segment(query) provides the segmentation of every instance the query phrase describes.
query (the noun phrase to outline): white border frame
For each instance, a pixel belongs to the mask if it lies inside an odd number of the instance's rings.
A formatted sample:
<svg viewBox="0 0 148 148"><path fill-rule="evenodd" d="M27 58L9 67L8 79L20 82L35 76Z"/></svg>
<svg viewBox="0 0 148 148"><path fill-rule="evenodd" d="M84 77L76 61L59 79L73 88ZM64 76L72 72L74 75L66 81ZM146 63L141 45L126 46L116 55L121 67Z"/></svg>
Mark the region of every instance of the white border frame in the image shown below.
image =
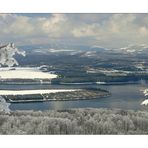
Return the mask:
<svg viewBox="0 0 148 148"><path fill-rule="evenodd" d="M19 13L17 12L26 13L38 13L36 12L53 13L128 13L144 13L148 12L148 1L146 0L0 0L0 12L7 13Z"/></svg>
<svg viewBox="0 0 148 148"><path fill-rule="evenodd" d="M148 0L72 0L35 0L0 0L0 13L148 13ZM83 136L0 136L1 147L5 147L5 148L9 147L22 148L31 147L36 148L47 147L62 148L60 147L69 148L76 148L80 147L85 148L100 148L98 147L107 148L111 147L116 148L126 148L130 147L139 148L139 147L143 148L147 148L148 137L140 135L141 136L88 136Z"/></svg>

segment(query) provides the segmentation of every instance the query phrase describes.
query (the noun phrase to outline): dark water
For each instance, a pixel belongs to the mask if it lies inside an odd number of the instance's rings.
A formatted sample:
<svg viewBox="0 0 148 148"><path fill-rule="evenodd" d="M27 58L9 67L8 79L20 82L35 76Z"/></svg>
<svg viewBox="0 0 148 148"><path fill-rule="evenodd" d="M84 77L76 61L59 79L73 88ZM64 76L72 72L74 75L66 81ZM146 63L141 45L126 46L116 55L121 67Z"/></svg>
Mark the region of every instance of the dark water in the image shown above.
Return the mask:
<svg viewBox="0 0 148 148"><path fill-rule="evenodd" d="M110 97L104 98L100 98L91 100L87 100L67 101L51 101L47 102L29 103L14 103L10 105L10 109L13 110L48 110L52 109L59 110L71 108L83 108L87 107L94 108L120 108L124 109L143 110L148 110L148 107L145 107L140 105L141 103L145 98L142 91L139 91L146 88L148 88L148 84L144 84L146 83L142 84L137 84L117 85L0 85L0 89L35 89L54 88L78 88L93 87L105 89L111 92L112 95Z"/></svg>

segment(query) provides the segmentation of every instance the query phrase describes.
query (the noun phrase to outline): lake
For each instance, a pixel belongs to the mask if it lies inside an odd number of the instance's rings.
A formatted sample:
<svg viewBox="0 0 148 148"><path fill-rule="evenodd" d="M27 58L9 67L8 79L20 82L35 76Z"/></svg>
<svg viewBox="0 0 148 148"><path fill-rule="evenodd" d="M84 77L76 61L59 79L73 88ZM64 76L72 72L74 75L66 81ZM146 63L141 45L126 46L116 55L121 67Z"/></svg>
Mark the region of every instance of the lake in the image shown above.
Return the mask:
<svg viewBox="0 0 148 148"><path fill-rule="evenodd" d="M56 110L60 110L72 108L116 108L138 110L148 110L148 106L142 106L140 105L143 100L146 99L141 90L148 88L148 84L144 83L139 83L141 84L135 84L115 85L94 85L96 84L88 85L0 85L0 89L37 89L56 88L84 88L89 87L100 88L105 89L111 92L112 95L108 97L89 100L66 101L52 101L46 102L28 103L14 103L10 105L10 109L13 110L50 110L52 109Z"/></svg>

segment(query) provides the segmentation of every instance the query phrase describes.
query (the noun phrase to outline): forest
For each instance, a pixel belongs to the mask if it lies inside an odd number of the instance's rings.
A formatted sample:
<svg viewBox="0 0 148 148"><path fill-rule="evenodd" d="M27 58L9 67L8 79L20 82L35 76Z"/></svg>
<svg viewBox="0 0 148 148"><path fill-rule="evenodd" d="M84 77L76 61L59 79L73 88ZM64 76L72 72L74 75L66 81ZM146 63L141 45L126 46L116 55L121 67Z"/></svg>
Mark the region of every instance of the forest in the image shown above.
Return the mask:
<svg viewBox="0 0 148 148"><path fill-rule="evenodd" d="M130 110L126 111L121 109L97 109L87 108L85 109L79 109L61 110L57 111L53 110L49 111L12 111L7 113L1 111L0 114L0 134L7 135L34 135L32 134L40 135L67 134L77 134L81 135L86 134L91 134L95 135L102 134L112 134L110 135L119 134L148 134L148 112L144 111L134 111Z"/></svg>

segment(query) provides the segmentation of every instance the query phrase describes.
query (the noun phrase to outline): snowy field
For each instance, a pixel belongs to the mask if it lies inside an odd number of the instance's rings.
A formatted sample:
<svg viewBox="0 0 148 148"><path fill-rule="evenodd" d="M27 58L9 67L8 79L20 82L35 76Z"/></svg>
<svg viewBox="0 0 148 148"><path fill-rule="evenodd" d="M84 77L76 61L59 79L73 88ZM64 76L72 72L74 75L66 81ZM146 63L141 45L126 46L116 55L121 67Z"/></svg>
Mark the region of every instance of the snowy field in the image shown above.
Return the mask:
<svg viewBox="0 0 148 148"><path fill-rule="evenodd" d="M47 94L61 92L67 92L78 91L81 89L43 89L45 90L40 89L42 90L0 90L0 96L4 96L7 95L5 96L12 95L28 95L43 94Z"/></svg>
<svg viewBox="0 0 148 148"><path fill-rule="evenodd" d="M0 78L1 80L6 79L53 79L59 77L55 74L52 74L48 72L49 73L45 72L47 73L41 71L37 68L31 68L27 67L29 68L19 67L21 68L0 68Z"/></svg>

